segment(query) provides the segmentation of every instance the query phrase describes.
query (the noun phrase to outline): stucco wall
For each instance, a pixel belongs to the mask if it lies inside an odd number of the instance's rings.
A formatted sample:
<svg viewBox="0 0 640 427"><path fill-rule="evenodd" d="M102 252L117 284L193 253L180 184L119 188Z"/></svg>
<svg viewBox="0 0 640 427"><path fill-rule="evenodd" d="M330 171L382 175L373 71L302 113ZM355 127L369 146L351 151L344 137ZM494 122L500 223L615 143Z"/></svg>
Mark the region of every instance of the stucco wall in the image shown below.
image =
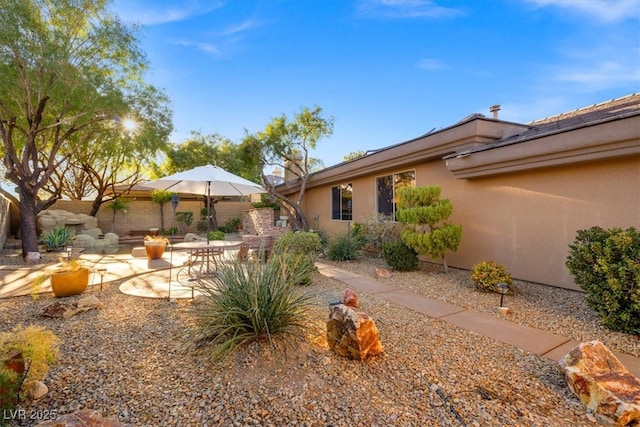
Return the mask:
<svg viewBox="0 0 640 427"><path fill-rule="evenodd" d="M0 248L4 247L4 243L5 244L10 232L10 215L9 211L10 207L10 201L6 198L0 194Z"/></svg>
<svg viewBox="0 0 640 427"><path fill-rule="evenodd" d="M116 212L114 223L113 220L113 211L103 204L97 215L99 228L105 233L111 231L113 223L115 233L119 235L126 235L132 230L147 230L151 227L161 227L160 210L160 205L150 201L136 201L129 203L126 216L122 211ZM228 220L232 218L241 218L244 210L253 208L250 202L222 201L215 204L216 217L219 225L223 225ZM200 218L200 211L204 206L203 201L180 201L175 212L188 211L193 212L193 223L184 231L189 232L197 232L197 223ZM59 200L50 209L59 209L77 213L89 214L91 207L91 201L71 201ZM175 225L173 218L173 210L170 202L164 205L164 228L169 228Z"/></svg>
<svg viewBox="0 0 640 427"><path fill-rule="evenodd" d="M515 278L557 286L578 289L564 264L568 253L568 245L575 239L576 231L596 225L606 228L617 226L623 228L640 227L640 156L527 171L466 180L454 178L441 159L388 172L399 172L415 168L417 185L439 185L442 189L442 197L450 199L453 204L452 222L463 225L462 241L457 253L447 253L448 265L469 269L477 262L491 260L505 264ZM346 231L347 221L331 221L331 188L327 186L307 189L303 205L312 227L318 227L330 234ZM361 221L371 217L376 209L375 175L334 184L353 183L353 195L354 221ZM319 216L317 221L312 218L315 213Z"/></svg>

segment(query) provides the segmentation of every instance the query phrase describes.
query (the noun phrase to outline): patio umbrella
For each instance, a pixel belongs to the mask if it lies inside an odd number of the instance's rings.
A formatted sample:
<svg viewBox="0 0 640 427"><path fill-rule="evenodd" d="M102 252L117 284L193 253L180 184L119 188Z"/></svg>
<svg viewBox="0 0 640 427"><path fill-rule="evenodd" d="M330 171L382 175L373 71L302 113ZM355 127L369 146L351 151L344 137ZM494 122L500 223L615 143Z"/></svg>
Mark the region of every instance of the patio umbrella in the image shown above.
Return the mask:
<svg viewBox="0 0 640 427"><path fill-rule="evenodd" d="M227 171L219 167L211 165L204 165L186 171L180 172L152 181L141 184L147 187L181 193L186 193L207 196L207 245L209 243L210 196L240 196L258 193L266 193L266 190L259 185ZM169 298L171 294L171 262L170 260L169 277ZM173 249L170 254L173 255Z"/></svg>
<svg viewBox="0 0 640 427"><path fill-rule="evenodd" d="M264 193L268 192L259 185L216 166L210 165L204 165L186 171L180 172L152 181L141 184L147 187L180 193L187 193L207 196L207 227L209 227L210 205L210 196L240 196L258 193ZM207 243L209 240L208 235L209 229L207 229Z"/></svg>

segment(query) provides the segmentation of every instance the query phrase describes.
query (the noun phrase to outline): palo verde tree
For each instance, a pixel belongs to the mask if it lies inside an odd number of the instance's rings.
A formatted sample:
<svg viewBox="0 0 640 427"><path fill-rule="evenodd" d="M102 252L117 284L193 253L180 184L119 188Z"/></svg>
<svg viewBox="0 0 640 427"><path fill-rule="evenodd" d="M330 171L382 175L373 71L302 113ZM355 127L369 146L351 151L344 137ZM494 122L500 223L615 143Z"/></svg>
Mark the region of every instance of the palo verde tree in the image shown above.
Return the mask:
<svg viewBox="0 0 640 427"><path fill-rule="evenodd" d="M444 271L448 274L448 267L445 255L447 250L456 251L461 240L462 226L453 224L447 221L452 213L452 203L447 199L440 199L441 189L437 186L421 186L419 187L405 187L397 189L397 219L405 226L401 233L401 238L404 243L419 254L426 255L443 261Z"/></svg>
<svg viewBox="0 0 640 427"><path fill-rule="evenodd" d="M107 9L108 0L3 0L0 12L0 136L2 140L2 153L7 179L16 185L20 201L22 246L23 254L38 251L36 228L36 214L45 207L55 202L57 195L41 201L42 190L61 163L68 159L84 140L80 134L88 134L90 128L126 115L129 109L126 95L142 84L142 76L147 64L144 54L139 49L135 28L125 25Z"/></svg>
<svg viewBox="0 0 640 427"><path fill-rule="evenodd" d="M322 162L310 155L320 139L329 136L333 133L333 118L326 118L322 116L322 107L316 106L312 109L305 107L291 121L284 115L274 118L266 127L264 131L253 134L247 134L241 144L241 155L247 166L260 171L263 185L272 197L276 199L293 215L298 227L304 230L308 230L309 226L301 206L308 180L312 172L316 170L322 166ZM273 165L285 169L285 175L293 176L298 189L296 197L292 199L285 196L268 180L264 171L266 166L272 169Z"/></svg>
<svg viewBox="0 0 640 427"><path fill-rule="evenodd" d="M66 157L60 156L59 165L52 175L50 180L42 189L47 193L53 195L60 194L72 200L93 199L92 206L89 214L95 216L102 204L112 201L119 194L145 179L144 171L148 168L157 151L166 149L169 135L172 129L172 112L168 106L168 98L157 89L151 86L138 86L134 92L126 94L130 112L125 119L117 118L111 121L103 122L77 133L78 143L74 145L75 150Z"/></svg>

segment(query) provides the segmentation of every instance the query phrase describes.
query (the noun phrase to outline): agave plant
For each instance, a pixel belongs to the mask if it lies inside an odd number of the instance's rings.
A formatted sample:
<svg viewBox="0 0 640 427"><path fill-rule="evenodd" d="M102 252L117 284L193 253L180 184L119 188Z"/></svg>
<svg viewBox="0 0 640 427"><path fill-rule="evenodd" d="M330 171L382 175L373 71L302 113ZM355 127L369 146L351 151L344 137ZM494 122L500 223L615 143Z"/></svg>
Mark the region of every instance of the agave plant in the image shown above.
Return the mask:
<svg viewBox="0 0 640 427"><path fill-rule="evenodd" d="M195 287L205 296L205 303L197 307L198 329L198 340L201 345L211 345L211 359L224 358L241 346L254 342L269 342L273 348L284 349L296 344L303 336L308 323L306 316L312 303L312 294L295 285L313 269L304 256L284 257L274 256L265 263L258 263L235 261L220 265L213 282L202 282Z"/></svg>
<svg viewBox="0 0 640 427"><path fill-rule="evenodd" d="M41 235L40 240L45 246L46 251L53 251L59 248L63 248L70 244L73 238L69 229L65 226L61 227L56 227L52 230Z"/></svg>

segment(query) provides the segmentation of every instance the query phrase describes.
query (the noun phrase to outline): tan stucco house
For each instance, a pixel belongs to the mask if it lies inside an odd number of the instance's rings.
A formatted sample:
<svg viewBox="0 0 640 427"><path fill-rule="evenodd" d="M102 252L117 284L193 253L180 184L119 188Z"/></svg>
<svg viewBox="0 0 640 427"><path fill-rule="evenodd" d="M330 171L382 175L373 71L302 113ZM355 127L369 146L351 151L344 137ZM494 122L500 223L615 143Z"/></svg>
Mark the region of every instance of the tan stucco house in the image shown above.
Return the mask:
<svg viewBox="0 0 640 427"><path fill-rule="evenodd" d="M451 200L454 210L450 221L463 226L462 242L457 252L446 254L450 266L469 269L477 262L492 260L505 264L514 278L578 290L565 266L569 243L574 241L577 231L596 225L603 227L640 227L640 93L616 99L526 124L503 121L498 118L499 106L492 107L493 117L474 114L450 126L374 152L363 157L321 170L310 177L303 202L303 208L311 225L331 234L346 232L347 223L367 220L378 213L393 215L395 208L393 201L395 189L401 185L439 185L442 189L442 197ZM288 181L278 189L288 195L294 195L300 188L296 181ZM345 210L344 200L352 201Z"/></svg>

